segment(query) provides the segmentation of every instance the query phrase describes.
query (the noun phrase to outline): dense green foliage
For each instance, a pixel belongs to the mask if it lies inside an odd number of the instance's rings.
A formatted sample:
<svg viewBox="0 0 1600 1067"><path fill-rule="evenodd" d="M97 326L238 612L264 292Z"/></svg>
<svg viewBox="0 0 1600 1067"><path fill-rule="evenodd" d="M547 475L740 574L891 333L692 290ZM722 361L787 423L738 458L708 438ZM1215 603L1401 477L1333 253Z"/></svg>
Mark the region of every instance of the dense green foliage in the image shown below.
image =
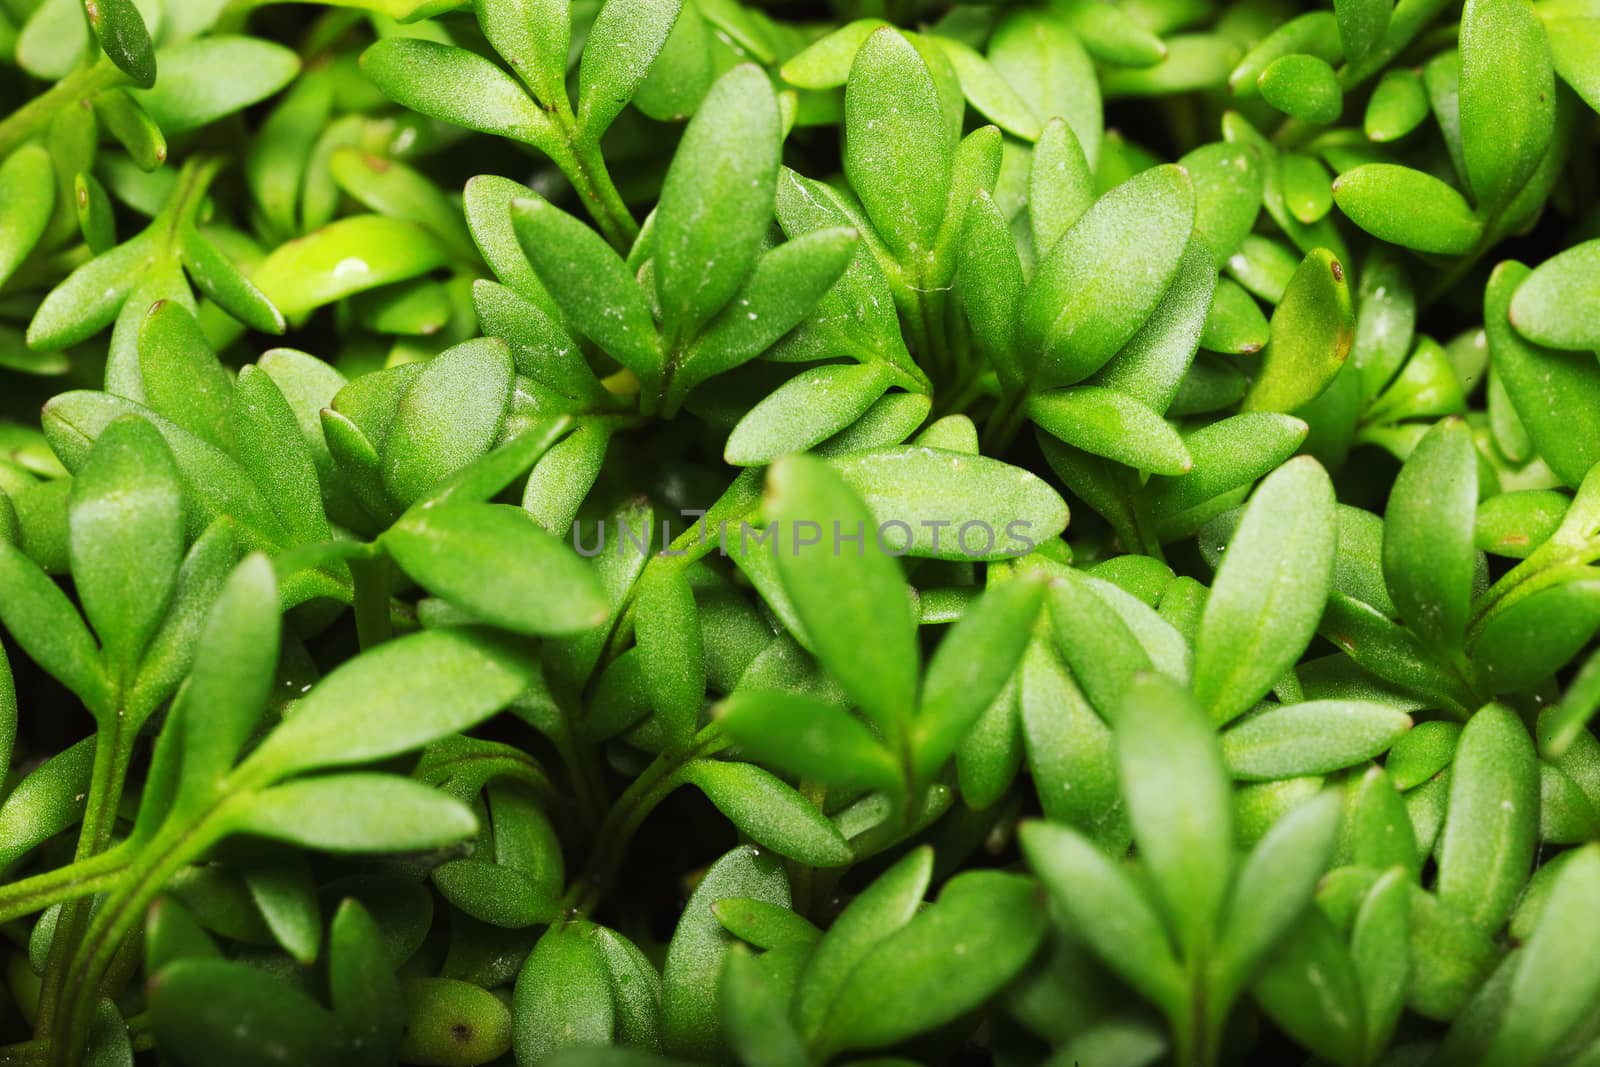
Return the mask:
<svg viewBox="0 0 1600 1067"><path fill-rule="evenodd" d="M0 0L0 933L0 1065L218 1067L834 1065L1600 1065L1600 522L1600 8L1594 0L1332 0L1016 0Z"/></svg>

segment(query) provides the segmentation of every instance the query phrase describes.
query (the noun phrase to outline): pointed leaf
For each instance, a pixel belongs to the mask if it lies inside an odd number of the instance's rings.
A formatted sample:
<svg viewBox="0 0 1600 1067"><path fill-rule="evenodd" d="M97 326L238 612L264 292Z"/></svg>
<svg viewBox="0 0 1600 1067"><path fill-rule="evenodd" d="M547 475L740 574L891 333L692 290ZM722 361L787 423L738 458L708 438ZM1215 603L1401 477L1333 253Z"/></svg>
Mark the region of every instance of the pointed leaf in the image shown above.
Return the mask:
<svg viewBox="0 0 1600 1067"><path fill-rule="evenodd" d="M1468 619L1476 558L1473 533L1478 492L1478 462L1469 427L1461 419L1451 418L1438 422L1418 444L1396 478L1385 515L1383 557L1385 580L1399 616L1427 643L1447 654L1460 650Z"/></svg>
<svg viewBox="0 0 1600 1067"><path fill-rule="evenodd" d="M1194 694L1215 722L1228 722L1253 706L1298 659L1315 632L1331 587L1336 540L1333 488L1325 471L1309 456L1292 460L1262 482L1250 501L1219 568L1203 613L1195 647Z"/></svg>
<svg viewBox="0 0 1600 1067"><path fill-rule="evenodd" d="M431 592L454 603L476 617L518 633L534 635L579 633L600 624L610 612L591 568L563 543L537 526L522 509L508 505L464 503L441 505L408 514L385 534L382 542L402 569Z"/></svg>
<svg viewBox="0 0 1600 1067"><path fill-rule="evenodd" d="M431 630L393 640L352 659L330 673L301 701L294 716L278 727L246 761L252 780L275 780L300 771L372 761L416 748L442 736L468 729L512 701L532 684L535 670L522 651L499 643L492 636L455 626L445 630Z"/></svg>

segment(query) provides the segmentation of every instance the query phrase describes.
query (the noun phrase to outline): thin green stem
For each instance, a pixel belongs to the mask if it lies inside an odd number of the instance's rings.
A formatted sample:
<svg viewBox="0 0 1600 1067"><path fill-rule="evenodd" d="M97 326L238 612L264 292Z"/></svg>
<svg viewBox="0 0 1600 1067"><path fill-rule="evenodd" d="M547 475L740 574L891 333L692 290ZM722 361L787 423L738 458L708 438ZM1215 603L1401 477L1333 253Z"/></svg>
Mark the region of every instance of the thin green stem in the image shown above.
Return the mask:
<svg viewBox="0 0 1600 1067"><path fill-rule="evenodd" d="M0 922L5 922L41 911L55 904L104 891L120 879L129 862L122 845L92 857L0 887Z"/></svg>
<svg viewBox="0 0 1600 1067"><path fill-rule="evenodd" d="M1016 387L1007 387L986 422L983 431L983 450L985 454L999 454L1007 448L1020 430L1027 415L1028 386L1024 385Z"/></svg>
<svg viewBox="0 0 1600 1067"><path fill-rule="evenodd" d="M119 698L110 716L100 727L75 857L75 861L84 861L104 852L111 840L132 754L132 739L138 724L127 721L125 703ZM51 942L41 985L35 1032L40 1035L47 1033L64 994L65 972L88 921L91 900L80 896L66 903L61 910Z"/></svg>
<svg viewBox="0 0 1600 1067"><path fill-rule="evenodd" d="M372 558L353 558L348 562L354 584L354 612L359 643L362 651L380 645L394 635L389 605L390 565L386 556L379 555Z"/></svg>
<svg viewBox="0 0 1600 1067"><path fill-rule="evenodd" d="M0 159L30 138L43 133L58 112L73 103L126 80L126 76L108 59L102 57L98 62L78 69L0 121Z"/></svg>
<svg viewBox="0 0 1600 1067"><path fill-rule="evenodd" d="M586 900L597 901L611 888L629 842L647 817L682 782L678 775L690 761L711 756L731 743L716 722L703 728L689 747L679 753L662 753L636 778L612 806L596 837L595 846L580 882L586 887L577 897L580 906Z"/></svg>
<svg viewBox="0 0 1600 1067"><path fill-rule="evenodd" d="M619 253L626 255L639 233L639 226L615 186L597 140L585 136L578 128L576 118L568 101L560 99L548 111L562 140L565 158L556 159L557 164L572 183L590 214L606 238Z"/></svg>
<svg viewBox="0 0 1600 1067"><path fill-rule="evenodd" d="M59 1007L47 1032L41 1027L38 1033L49 1038L52 1067L70 1067L81 1059L102 981L126 938L148 906L172 876L212 846L221 834L221 825L231 799L250 794L245 790L222 796L190 822L157 833L139 852L139 861L95 912L68 968Z"/></svg>

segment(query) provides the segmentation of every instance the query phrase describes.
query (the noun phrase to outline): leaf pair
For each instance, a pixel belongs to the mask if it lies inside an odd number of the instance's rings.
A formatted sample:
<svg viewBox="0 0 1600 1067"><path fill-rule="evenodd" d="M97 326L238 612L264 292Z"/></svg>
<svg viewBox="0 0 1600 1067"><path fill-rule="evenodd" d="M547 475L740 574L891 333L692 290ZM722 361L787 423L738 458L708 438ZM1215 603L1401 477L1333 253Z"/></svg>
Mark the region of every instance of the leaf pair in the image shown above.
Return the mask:
<svg viewBox="0 0 1600 1067"><path fill-rule="evenodd" d="M846 266L856 239L842 226L768 250L764 246L773 207L782 133L777 103L765 76L755 66L741 65L719 79L687 129L666 179L660 205L633 254L649 277L655 298L652 306L627 265L587 228L537 197L519 199L512 204L513 227L526 256L569 324L638 378L647 412L661 404L670 415L697 384L757 357L806 316Z"/></svg>
<svg viewBox="0 0 1600 1067"><path fill-rule="evenodd" d="M998 584L969 608L932 660L920 685L915 623L899 568L886 552L876 520L843 479L818 460L788 456L770 468L767 516L770 536L793 541L778 545L774 564L796 618L819 661L871 724L870 729L835 706L799 695L740 688L721 708L723 725L758 757L793 774L845 789L866 788L884 791L904 804L907 790L928 783L1017 668L1043 598L1043 582L1026 574ZM797 534L809 526L817 538L806 545Z"/></svg>
<svg viewBox="0 0 1600 1067"><path fill-rule="evenodd" d="M1131 683L1115 719L1116 756L1140 864L1148 880L1139 879L1075 830L1038 821L1023 826L1023 852L1069 920L1074 933L1086 941L1102 962L1163 1011L1178 1042L1211 1047L1232 1003L1268 955L1288 935L1306 909L1333 850L1340 808L1331 794L1305 803L1278 822L1239 866L1232 850L1232 800L1217 742L1202 710L1171 682L1144 674Z"/></svg>
<svg viewBox="0 0 1600 1067"><path fill-rule="evenodd" d="M642 84L680 14L684 0L607 0L591 25L579 65L575 106L566 89L567 55L572 29L568 2L481 0L474 6L482 32L522 82L474 52L438 41L398 36L379 41L362 55L362 69L387 97L427 116L538 147L570 177L615 247L624 247L638 230L618 198L597 150L599 140Z"/></svg>

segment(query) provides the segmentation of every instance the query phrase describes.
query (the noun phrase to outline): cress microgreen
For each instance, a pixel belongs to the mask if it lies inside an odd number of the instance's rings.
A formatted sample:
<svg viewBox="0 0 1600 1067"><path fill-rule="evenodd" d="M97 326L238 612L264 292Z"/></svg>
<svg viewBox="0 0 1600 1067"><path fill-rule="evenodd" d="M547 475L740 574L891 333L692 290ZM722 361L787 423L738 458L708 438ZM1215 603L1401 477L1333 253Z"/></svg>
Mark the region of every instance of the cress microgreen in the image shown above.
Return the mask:
<svg viewBox="0 0 1600 1067"><path fill-rule="evenodd" d="M1600 19L1577 0L1342 0L1299 7L1150 0L327 0L290 7L211 0L0 0L0 458L0 1065L619 1066L1003 1063L1199 1067L1238 1063L1562 1065L1600 1062L1600 374L1600 243L1594 229Z"/></svg>

